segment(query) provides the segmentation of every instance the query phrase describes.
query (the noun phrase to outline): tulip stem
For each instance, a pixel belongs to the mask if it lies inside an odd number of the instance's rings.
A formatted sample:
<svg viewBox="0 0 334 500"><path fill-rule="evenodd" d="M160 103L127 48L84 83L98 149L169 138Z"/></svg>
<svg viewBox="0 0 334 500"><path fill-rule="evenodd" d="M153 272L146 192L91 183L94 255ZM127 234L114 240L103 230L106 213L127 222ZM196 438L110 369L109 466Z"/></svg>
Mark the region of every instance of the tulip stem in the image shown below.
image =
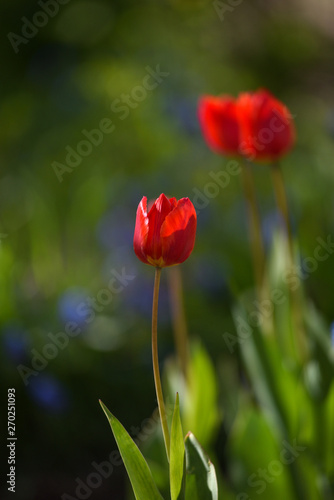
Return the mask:
<svg viewBox="0 0 334 500"><path fill-rule="evenodd" d="M174 266L169 269L168 277L169 276L170 299L171 303L172 318L175 342L178 357L181 369L186 380L187 378L188 352L188 335L186 319L184 309L182 278L180 266Z"/></svg>
<svg viewBox="0 0 334 500"><path fill-rule="evenodd" d="M250 239L252 253L254 273L255 281L259 297L260 296L263 283L265 256L261 228L260 218L256 199L254 183L250 165L245 162L242 167L242 176L244 195L246 200L249 223Z"/></svg>
<svg viewBox="0 0 334 500"><path fill-rule="evenodd" d="M161 268L157 267L155 269L155 275L152 310L152 351L153 367L155 386L158 405L164 440L166 449L167 458L169 462L170 448L170 440L165 407L164 402L159 368L158 353L157 331L158 313L158 303L160 282L161 272Z"/></svg>
<svg viewBox="0 0 334 500"><path fill-rule="evenodd" d="M271 168L272 177L277 207L283 218L288 242L289 256L289 266L292 271L294 267L294 252L292 231L289 216L288 204L287 199L282 172L279 163L272 163ZM300 294L298 294L298 289L300 285L300 280L296 289L289 289L291 305L292 320L295 331L297 344L299 348L299 355L302 362L305 361L307 348L306 343L306 335L304 329L302 307Z"/></svg>
<svg viewBox="0 0 334 500"><path fill-rule="evenodd" d="M271 164L271 170L274 189L277 206L280 213L283 218L285 228L287 235L291 265L293 264L294 260L293 240L291 226L289 217L289 213L287 199L282 172L280 166L276 163Z"/></svg>

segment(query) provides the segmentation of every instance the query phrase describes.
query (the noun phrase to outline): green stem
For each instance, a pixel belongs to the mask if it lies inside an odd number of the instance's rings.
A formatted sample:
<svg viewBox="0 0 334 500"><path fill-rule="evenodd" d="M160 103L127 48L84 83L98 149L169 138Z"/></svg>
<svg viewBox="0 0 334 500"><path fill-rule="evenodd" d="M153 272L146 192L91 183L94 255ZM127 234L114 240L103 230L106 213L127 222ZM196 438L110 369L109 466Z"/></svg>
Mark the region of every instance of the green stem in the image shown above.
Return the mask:
<svg viewBox="0 0 334 500"><path fill-rule="evenodd" d="M187 378L188 354L188 335L186 319L184 309L182 278L180 270L180 266L174 266L170 268L168 273L169 279L170 299L171 303L172 319L176 348L181 370L186 380Z"/></svg>
<svg viewBox="0 0 334 500"><path fill-rule="evenodd" d="M242 176L244 195L246 200L249 223L250 239L252 254L254 273L258 295L261 296L261 291L263 283L264 273L264 266L265 258L264 247L262 237L261 226L258 208L256 200L255 189L250 165L244 162L242 170Z"/></svg>
<svg viewBox="0 0 334 500"><path fill-rule="evenodd" d="M279 211L282 215L287 235L291 265L293 265L294 260L293 241L291 226L289 217L289 213L287 200L282 173L280 166L276 163L271 164L271 170L274 189L277 206Z"/></svg>
<svg viewBox="0 0 334 500"><path fill-rule="evenodd" d="M157 333L158 311L158 303L159 291L161 272L161 268L157 267L155 269L155 275L153 299L152 312L152 351L153 367L155 386L163 434L166 450L167 458L169 462L170 448L170 440L165 407L164 402L159 368L158 353Z"/></svg>
<svg viewBox="0 0 334 500"><path fill-rule="evenodd" d="M287 236L289 252L289 266L292 270L294 266L294 253L292 231L289 216L288 203L281 169L278 163L273 163L271 166L271 171L277 207L283 218ZM304 327L302 308L300 292L298 293L299 285L293 290L289 289L291 305L292 320L296 335L297 344L299 349L297 349L301 362L304 363L306 359L307 354L306 337Z"/></svg>

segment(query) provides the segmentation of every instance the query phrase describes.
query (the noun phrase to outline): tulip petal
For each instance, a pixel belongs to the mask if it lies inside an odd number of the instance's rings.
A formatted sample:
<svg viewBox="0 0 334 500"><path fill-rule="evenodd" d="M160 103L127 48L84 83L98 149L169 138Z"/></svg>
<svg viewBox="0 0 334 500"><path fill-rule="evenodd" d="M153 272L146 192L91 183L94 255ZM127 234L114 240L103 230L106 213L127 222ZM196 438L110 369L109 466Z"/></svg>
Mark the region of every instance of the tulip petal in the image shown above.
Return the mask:
<svg viewBox="0 0 334 500"><path fill-rule="evenodd" d="M163 266L162 258L163 254L160 233L162 224L165 220L166 216L170 213L172 206L168 198L162 193L152 206L148 214L148 234L144 249L145 255L150 256L149 262L154 265Z"/></svg>
<svg viewBox="0 0 334 500"><path fill-rule="evenodd" d="M239 121L240 131L240 151L242 155L250 159L255 159L256 155L256 151L255 147L253 143L252 134L252 126L254 122L254 110L252 100L252 94L248 93L241 93L237 101L237 108Z"/></svg>
<svg viewBox="0 0 334 500"><path fill-rule="evenodd" d="M209 146L216 151L225 154L237 154L239 146L239 127L237 117L236 102L232 97L226 96L217 97L209 96L204 96L199 101L198 109L199 119L204 136Z"/></svg>
<svg viewBox="0 0 334 500"><path fill-rule="evenodd" d="M133 244L135 253L140 260L148 265L148 262L143 249L145 247L147 240L149 228L149 220L147 214L147 198L144 196L138 206L137 210L135 228L134 236L134 240Z"/></svg>
<svg viewBox="0 0 334 500"><path fill-rule="evenodd" d="M275 98L266 89L261 89L254 93L244 93L240 95L237 101L238 115L240 124L241 146L241 150L242 154L250 159L254 159L266 161L272 161L276 160L287 152L293 146L295 139L295 131L293 122L290 114L286 106Z"/></svg>
<svg viewBox="0 0 334 500"><path fill-rule="evenodd" d="M295 131L291 115L285 105L276 99L268 92L262 90L262 104L259 110L259 122L262 128L262 133L265 128L267 131L267 137L263 136L262 141L265 145L263 155L268 157L274 160L286 153L292 146L295 140Z"/></svg>
<svg viewBox="0 0 334 500"><path fill-rule="evenodd" d="M178 201L176 206L167 216L161 228L162 250L163 258L166 266L178 264L182 263L188 258L192 251L194 246L195 240L197 220L196 212L194 206L188 198L183 198Z"/></svg>

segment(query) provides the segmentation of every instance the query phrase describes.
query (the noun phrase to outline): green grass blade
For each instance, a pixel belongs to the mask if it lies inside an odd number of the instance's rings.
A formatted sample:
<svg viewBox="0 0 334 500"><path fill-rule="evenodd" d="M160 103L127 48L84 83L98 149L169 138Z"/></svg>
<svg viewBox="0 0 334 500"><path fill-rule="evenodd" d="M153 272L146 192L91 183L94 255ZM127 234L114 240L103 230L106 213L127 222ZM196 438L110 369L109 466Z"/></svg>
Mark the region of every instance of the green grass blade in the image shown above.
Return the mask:
<svg viewBox="0 0 334 500"><path fill-rule="evenodd" d="M139 449L122 425L111 413L104 404L100 401L101 406L109 422L116 441L125 466L132 485L136 500L163 500L163 498L159 492L155 483L148 465Z"/></svg>
<svg viewBox="0 0 334 500"><path fill-rule="evenodd" d="M185 448L179 408L179 396L177 393L173 416L171 430L170 455L170 480L171 500L184 500L185 496L184 488L185 486Z"/></svg>

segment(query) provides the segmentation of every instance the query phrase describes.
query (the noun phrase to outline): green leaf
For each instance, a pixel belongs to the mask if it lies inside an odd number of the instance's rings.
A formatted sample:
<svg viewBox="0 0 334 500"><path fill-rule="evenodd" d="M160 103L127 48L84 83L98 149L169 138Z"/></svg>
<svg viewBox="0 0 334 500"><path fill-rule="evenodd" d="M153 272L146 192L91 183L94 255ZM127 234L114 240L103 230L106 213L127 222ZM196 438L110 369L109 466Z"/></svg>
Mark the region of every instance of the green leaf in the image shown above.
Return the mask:
<svg viewBox="0 0 334 500"><path fill-rule="evenodd" d="M186 461L186 500L218 500L218 489L215 469L212 463L205 455L194 435L190 431L186 437L185 441Z"/></svg>
<svg viewBox="0 0 334 500"><path fill-rule="evenodd" d="M101 406L109 422L129 477L132 485L136 500L163 500L163 498L159 492L155 483L148 465L139 449L130 436L121 424L111 413L104 404L100 401Z"/></svg>
<svg viewBox="0 0 334 500"><path fill-rule="evenodd" d="M326 449L325 454L326 464L325 468L328 477L334 477L334 456L333 452L334 446L334 428L333 424L334 406L334 380L327 396L325 409L326 421L325 436L326 434Z"/></svg>
<svg viewBox="0 0 334 500"><path fill-rule="evenodd" d="M309 391L316 404L320 401L325 399L331 386L334 376L334 358L329 334L329 328L313 304L310 301L304 311L305 320L308 327L309 337L311 341L312 349L312 356L306 368L306 384Z"/></svg>
<svg viewBox="0 0 334 500"><path fill-rule="evenodd" d="M200 344L195 344L192 349L188 375L188 390L185 395L185 400L183 417L184 427L186 431L191 430L204 447L208 447L212 442L219 424L220 417L218 407L218 391L216 374L211 360L208 354Z"/></svg>
<svg viewBox="0 0 334 500"><path fill-rule="evenodd" d="M268 419L279 432L280 436L286 436L287 432L287 417L285 413L285 409L281 402L281 395L279 389L280 378L279 377L279 372L275 372L275 367L280 363L275 363L264 337L255 327L251 328L248 324L246 311L240 303L234 306L232 313L238 330L242 324L249 330L248 335L240 344L240 348L243 360L254 389Z"/></svg>
<svg viewBox="0 0 334 500"><path fill-rule="evenodd" d="M282 449L285 457L284 440L278 442L266 418L260 408L255 408L252 399L246 395L239 400L239 411L233 425L232 433L229 435L228 450L229 464L232 482L240 495L240 499L280 500L284 498L290 500L298 498L294 493L291 482L289 467L282 460L280 455ZM281 468L280 473L274 475L271 471L271 463L277 464L277 468ZM262 485L261 489L255 489L255 485ZM263 477L269 478L264 482ZM296 457L292 456L292 461Z"/></svg>
<svg viewBox="0 0 334 500"><path fill-rule="evenodd" d="M170 480L171 500L184 500L185 472L185 448L179 408L179 396L177 392L172 422L171 430L170 453Z"/></svg>

